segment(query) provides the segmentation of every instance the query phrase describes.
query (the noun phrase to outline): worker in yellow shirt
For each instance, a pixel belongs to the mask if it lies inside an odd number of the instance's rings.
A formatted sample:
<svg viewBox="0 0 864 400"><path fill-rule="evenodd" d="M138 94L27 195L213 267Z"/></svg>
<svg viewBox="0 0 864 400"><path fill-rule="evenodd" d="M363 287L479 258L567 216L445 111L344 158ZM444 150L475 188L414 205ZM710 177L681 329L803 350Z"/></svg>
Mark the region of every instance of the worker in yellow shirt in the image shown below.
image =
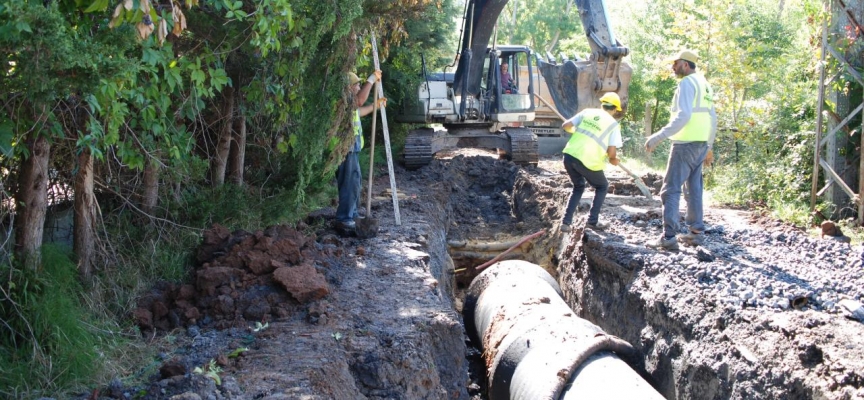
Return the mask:
<svg viewBox="0 0 864 400"><path fill-rule="evenodd" d="M607 93L600 98L601 108L585 109L572 118L564 122L562 129L572 135L564 149L563 163L573 185L573 190L563 217L561 230L565 232L570 231L574 213L576 212L587 182L594 188L595 194L586 224L587 228L598 230L605 228L599 221L599 214L607 193L609 184L604 172L606 161L614 165L618 165L617 150L622 144L620 127L613 114L622 111L620 97L615 93Z"/></svg>

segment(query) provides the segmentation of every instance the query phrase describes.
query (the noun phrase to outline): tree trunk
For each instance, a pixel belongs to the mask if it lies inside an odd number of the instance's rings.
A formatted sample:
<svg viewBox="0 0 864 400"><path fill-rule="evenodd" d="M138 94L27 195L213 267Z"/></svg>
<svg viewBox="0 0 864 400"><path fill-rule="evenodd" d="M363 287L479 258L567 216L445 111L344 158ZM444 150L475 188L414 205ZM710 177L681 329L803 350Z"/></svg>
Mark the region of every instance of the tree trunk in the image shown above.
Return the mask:
<svg viewBox="0 0 864 400"><path fill-rule="evenodd" d="M231 183L239 186L243 184L244 176L245 151L246 133L246 117L241 115L236 118L231 147L229 162L229 179Z"/></svg>
<svg viewBox="0 0 864 400"><path fill-rule="evenodd" d="M211 185L215 187L220 186L224 184L225 178L226 167L230 149L232 133L234 102L234 89L229 86L225 86L223 93L223 105L222 114L223 124L218 139L215 153L211 158L210 173Z"/></svg>
<svg viewBox="0 0 864 400"><path fill-rule="evenodd" d="M552 52L556 46L558 40L560 36L561 30L557 28L549 45L546 47L545 52L548 54L552 54Z"/></svg>
<svg viewBox="0 0 864 400"><path fill-rule="evenodd" d="M93 261L95 250L96 214L96 202L94 192L94 179L93 156L88 148L83 148L78 157L78 170L74 182L74 191L75 195L74 206L74 241L73 248L78 260L78 273L86 281L91 278Z"/></svg>
<svg viewBox="0 0 864 400"><path fill-rule="evenodd" d="M158 202L158 197L159 193L158 189L159 177L159 168L160 168L158 160L154 158L148 158L144 171L142 192L141 197L141 207L144 212L148 214L152 214Z"/></svg>
<svg viewBox="0 0 864 400"><path fill-rule="evenodd" d="M16 254L27 268L37 268L40 262L39 250L42 245L47 205L48 169L50 155L50 144L46 138L35 131L29 135L25 142L26 147L30 152L29 157L22 162L19 180L19 190L16 196L15 242Z"/></svg>

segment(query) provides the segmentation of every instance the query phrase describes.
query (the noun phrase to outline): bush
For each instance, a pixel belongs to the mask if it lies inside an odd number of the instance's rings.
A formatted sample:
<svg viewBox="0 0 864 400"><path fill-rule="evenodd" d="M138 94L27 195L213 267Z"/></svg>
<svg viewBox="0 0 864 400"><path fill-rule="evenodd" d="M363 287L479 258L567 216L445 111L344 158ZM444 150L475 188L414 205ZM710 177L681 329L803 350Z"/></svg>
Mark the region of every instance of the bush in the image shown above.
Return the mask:
<svg viewBox="0 0 864 400"><path fill-rule="evenodd" d="M737 162L725 164L707 170L706 179L706 186L711 188L717 201L727 204L769 210L775 218L801 226L809 225L811 218L809 211L809 200L811 177L810 173L789 173L789 171L799 171L806 170L806 157L802 155L806 150L806 143L797 145L792 140L782 151L771 152L764 146L737 146L740 150L737 157Z"/></svg>

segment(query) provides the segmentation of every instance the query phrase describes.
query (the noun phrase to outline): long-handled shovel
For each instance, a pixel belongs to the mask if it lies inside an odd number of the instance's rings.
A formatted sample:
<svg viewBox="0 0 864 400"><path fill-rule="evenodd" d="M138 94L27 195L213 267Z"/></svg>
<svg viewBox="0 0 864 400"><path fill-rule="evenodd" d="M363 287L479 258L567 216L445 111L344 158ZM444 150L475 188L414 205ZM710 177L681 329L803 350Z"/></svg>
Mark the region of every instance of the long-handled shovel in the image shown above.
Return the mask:
<svg viewBox="0 0 864 400"><path fill-rule="evenodd" d="M376 126L378 110L378 93L377 88L373 86L374 95L373 102L373 116L371 128L371 138L368 181L366 205L366 214L365 218L359 218L355 221L356 225L356 233L357 237L363 239L375 237L379 229L379 221L371 216L371 208L374 164L375 148ZM378 81L374 85L378 86Z"/></svg>
<svg viewBox="0 0 864 400"><path fill-rule="evenodd" d="M646 198L650 200L653 199L650 189L644 183L641 178L619 162L618 167L626 173L633 179L635 184Z"/></svg>

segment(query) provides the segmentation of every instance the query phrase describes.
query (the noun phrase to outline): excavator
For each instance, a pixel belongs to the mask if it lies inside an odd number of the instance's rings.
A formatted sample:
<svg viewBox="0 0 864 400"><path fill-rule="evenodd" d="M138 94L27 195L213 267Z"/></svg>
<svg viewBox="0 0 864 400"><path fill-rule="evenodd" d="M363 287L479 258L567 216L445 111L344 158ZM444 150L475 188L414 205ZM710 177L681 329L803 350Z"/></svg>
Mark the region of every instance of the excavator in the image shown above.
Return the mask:
<svg viewBox="0 0 864 400"><path fill-rule="evenodd" d="M626 106L631 69L623 60L630 50L615 39L606 13L605 0L574 0L591 49L591 55L586 59L541 59L528 46L490 44L498 18L508 0L467 0L455 73L429 73L423 61L424 80L419 86L417 98L404 102L396 117L396 122L434 124L444 129L428 127L411 130L407 136L403 155L406 168L415 169L429 164L437 152L454 148L483 148L497 150L500 156L521 165L537 164L539 158L538 135L542 138L561 136L561 118L569 118L585 108L599 106L599 98L606 92L616 92L622 100L622 107ZM502 83L501 64L507 64L512 74L510 83Z"/></svg>

